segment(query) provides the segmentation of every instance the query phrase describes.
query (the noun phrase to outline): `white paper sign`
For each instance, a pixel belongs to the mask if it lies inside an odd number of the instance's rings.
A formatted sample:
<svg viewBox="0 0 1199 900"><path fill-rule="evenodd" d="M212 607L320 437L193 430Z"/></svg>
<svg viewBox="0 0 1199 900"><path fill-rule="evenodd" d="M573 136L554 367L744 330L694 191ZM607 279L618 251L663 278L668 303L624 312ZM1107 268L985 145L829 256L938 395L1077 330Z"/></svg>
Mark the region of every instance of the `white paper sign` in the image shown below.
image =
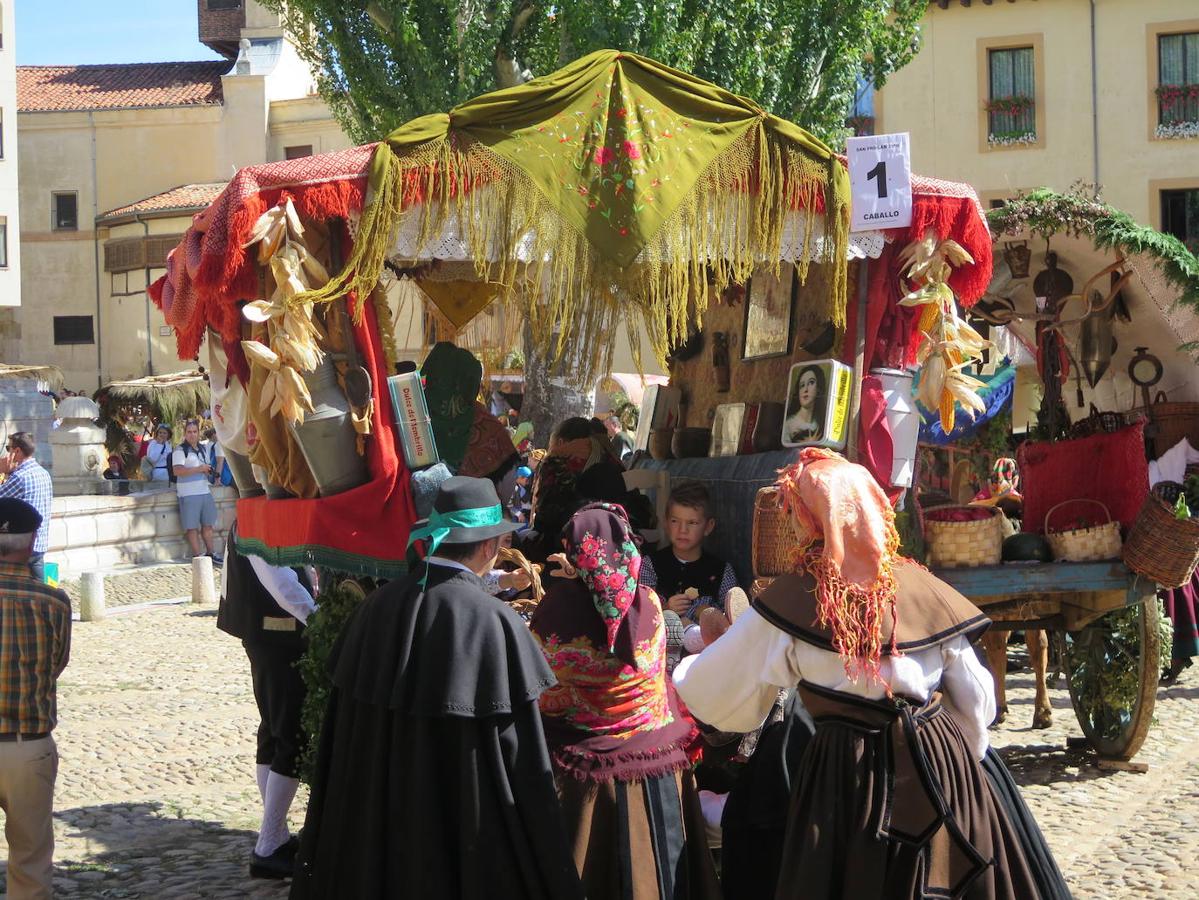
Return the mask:
<svg viewBox="0 0 1199 900"><path fill-rule="evenodd" d="M910 167L909 133L890 134L847 138L846 150L852 195L851 208L851 231L893 228L910 226L912 216L912 197Z"/></svg>

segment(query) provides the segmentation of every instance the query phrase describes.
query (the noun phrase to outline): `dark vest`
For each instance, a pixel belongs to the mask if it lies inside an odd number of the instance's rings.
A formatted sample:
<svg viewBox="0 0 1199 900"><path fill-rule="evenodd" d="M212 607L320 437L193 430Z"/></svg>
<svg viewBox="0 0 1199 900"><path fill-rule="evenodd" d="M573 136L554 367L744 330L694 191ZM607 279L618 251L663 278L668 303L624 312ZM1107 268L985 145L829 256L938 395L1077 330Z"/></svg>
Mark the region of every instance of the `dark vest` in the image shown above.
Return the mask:
<svg viewBox="0 0 1199 900"><path fill-rule="evenodd" d="M693 562L680 562L670 546L649 555L657 577L657 583L654 589L663 603L673 595L683 593L689 588L696 588L700 597L720 604L719 591L726 565L724 561L706 552L702 553L699 559Z"/></svg>
<svg viewBox="0 0 1199 900"><path fill-rule="evenodd" d="M304 646L304 625L280 607L255 574L249 560L235 550L235 532L230 535L224 564L226 584L225 596L221 597L216 626L221 630L246 642L300 648ZM311 593L312 586L303 570L296 569L300 582Z"/></svg>

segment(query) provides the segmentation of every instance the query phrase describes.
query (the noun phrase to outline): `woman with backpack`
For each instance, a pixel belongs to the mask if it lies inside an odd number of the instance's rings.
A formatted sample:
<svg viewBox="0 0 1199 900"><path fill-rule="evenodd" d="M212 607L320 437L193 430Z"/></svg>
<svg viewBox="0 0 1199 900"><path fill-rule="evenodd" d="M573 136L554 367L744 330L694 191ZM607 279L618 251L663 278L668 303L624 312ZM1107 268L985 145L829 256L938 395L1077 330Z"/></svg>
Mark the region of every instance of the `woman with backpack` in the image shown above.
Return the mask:
<svg viewBox="0 0 1199 900"><path fill-rule="evenodd" d="M199 423L195 420L190 420L186 423L184 440L172 455L172 464L179 501L180 516L193 556L207 555L220 562L213 549L213 530L217 520L217 508L211 492L209 477L213 467L209 464L206 449L200 445ZM201 535L207 552L202 555L200 541Z"/></svg>
<svg viewBox="0 0 1199 900"><path fill-rule="evenodd" d="M153 438L146 443L146 449L142 462L143 475L149 480L157 482L167 482L171 480L171 471L173 447L171 442L172 436L172 429L165 423L160 423L155 430Z"/></svg>

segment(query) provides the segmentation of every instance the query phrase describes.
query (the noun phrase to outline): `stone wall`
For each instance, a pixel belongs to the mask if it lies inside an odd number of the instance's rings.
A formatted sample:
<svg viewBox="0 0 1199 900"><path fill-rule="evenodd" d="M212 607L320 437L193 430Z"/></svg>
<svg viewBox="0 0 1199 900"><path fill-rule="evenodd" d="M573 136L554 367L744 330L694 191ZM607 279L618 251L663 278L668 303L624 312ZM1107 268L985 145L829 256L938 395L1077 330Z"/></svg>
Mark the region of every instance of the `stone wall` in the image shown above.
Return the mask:
<svg viewBox="0 0 1199 900"><path fill-rule="evenodd" d="M33 435L38 445L36 455L40 463L49 470L52 466L48 440L54 418L54 403L49 397L39 393L39 382L34 379L3 379L0 383L0 440L17 431L27 431Z"/></svg>
<svg viewBox="0 0 1199 900"><path fill-rule="evenodd" d="M119 566L154 563L191 558L179 517L178 498L172 485L162 489L121 496L60 496L53 499L47 561L59 563L61 579L77 578L85 571L108 569ZM213 487L219 514L217 547L223 548L225 536L235 517L236 492L231 488Z"/></svg>

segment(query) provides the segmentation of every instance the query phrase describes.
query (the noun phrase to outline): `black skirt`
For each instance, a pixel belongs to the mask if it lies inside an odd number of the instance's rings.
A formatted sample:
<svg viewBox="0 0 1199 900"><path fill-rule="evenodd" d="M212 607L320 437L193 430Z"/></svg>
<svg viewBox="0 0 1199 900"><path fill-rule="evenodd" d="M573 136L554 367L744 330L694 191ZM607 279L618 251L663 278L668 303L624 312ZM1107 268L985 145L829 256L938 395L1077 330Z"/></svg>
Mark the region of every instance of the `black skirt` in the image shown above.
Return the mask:
<svg viewBox="0 0 1199 900"><path fill-rule="evenodd" d="M800 688L801 698L816 722L816 732L803 757L794 792L776 898L784 900L819 897L825 900L922 900L927 897L981 900L1036 900L1038 891L1017 830L973 755L953 714L941 705L937 694L922 709L888 702L867 701L804 684Z"/></svg>
<svg viewBox="0 0 1199 900"><path fill-rule="evenodd" d="M991 785L994 796L1005 812L1015 831L1030 866L1039 891L1040 900L1072 900L1072 896L1043 835L1001 758L994 749L989 749L980 766Z"/></svg>

